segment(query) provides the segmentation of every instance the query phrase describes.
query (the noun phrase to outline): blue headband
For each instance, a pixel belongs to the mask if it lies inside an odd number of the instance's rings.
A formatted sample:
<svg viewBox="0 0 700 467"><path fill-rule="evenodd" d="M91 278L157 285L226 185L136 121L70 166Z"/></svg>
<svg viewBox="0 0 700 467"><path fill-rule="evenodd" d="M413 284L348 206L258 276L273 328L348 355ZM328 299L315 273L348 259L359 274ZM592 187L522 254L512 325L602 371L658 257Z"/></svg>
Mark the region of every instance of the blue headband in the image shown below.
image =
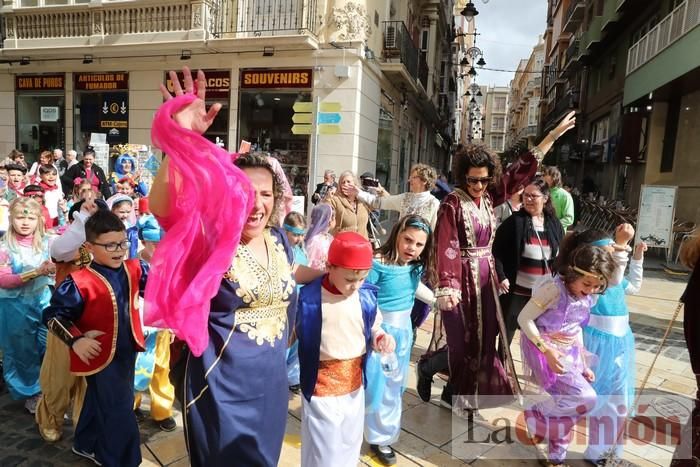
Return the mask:
<svg viewBox="0 0 700 467"><path fill-rule="evenodd" d="M410 227L417 228L424 231L425 232L429 235L431 234L431 230L430 226L423 222L419 220L413 220L406 224L406 227Z"/></svg>
<svg viewBox="0 0 700 467"><path fill-rule="evenodd" d="M609 238L606 238L591 242L588 244L592 246L602 247L609 246L615 243L614 242L613 240Z"/></svg>
<svg viewBox="0 0 700 467"><path fill-rule="evenodd" d="M302 235L306 234L304 229L292 226L284 222L283 226L285 230L296 235Z"/></svg>

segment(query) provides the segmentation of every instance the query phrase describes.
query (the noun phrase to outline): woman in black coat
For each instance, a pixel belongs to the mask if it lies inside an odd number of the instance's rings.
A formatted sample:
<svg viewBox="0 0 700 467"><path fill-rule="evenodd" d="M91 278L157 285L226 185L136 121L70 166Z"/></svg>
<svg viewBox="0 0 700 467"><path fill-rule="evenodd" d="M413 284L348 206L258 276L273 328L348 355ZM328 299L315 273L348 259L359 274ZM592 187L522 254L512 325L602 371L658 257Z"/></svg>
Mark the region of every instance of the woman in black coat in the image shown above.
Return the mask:
<svg viewBox="0 0 700 467"><path fill-rule="evenodd" d="M112 194L109 182L108 184L104 170L94 163L95 157L95 151L89 146L83 153L83 158L79 163L72 166L66 171L61 179L64 193L67 197L71 195L75 182L76 178L85 179L89 179L92 183L94 189L102 194L104 199L108 199Z"/></svg>
<svg viewBox="0 0 700 467"><path fill-rule="evenodd" d="M551 265L558 252L564 233L563 228L555 214L549 194L549 188L543 179L538 178L524 188L522 208L504 221L497 229L492 249L495 260L501 297L501 304L505 321L508 345L510 345L517 327L517 318L521 310L531 297L532 287L544 276L551 273Z"/></svg>

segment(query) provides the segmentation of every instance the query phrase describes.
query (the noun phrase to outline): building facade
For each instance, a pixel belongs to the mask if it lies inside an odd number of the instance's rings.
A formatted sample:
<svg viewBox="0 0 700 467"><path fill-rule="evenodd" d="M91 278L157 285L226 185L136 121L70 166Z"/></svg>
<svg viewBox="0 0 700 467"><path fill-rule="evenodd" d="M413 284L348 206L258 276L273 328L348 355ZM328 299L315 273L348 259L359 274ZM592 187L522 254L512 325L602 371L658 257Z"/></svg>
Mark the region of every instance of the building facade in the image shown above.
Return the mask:
<svg viewBox="0 0 700 467"><path fill-rule="evenodd" d="M521 61L510 85L510 91L506 140L506 149L518 152L520 148L530 148L537 144L536 138L538 134L540 107L541 74L544 62L545 47L541 36L532 51L529 58Z"/></svg>
<svg viewBox="0 0 700 467"><path fill-rule="evenodd" d="M510 89L508 86L489 86L483 88L482 93L484 94L483 115L483 134L482 138L485 144L498 153L503 153L506 148L505 144L507 129L508 109L509 105Z"/></svg>
<svg viewBox="0 0 700 467"><path fill-rule="evenodd" d="M406 2L375 0L346 1L290 0L282 3L271 0L175 0L167 3L148 0L121 2L66 0L3 0L1 9L4 39L0 57L0 90L5 96L0 123L0 153L16 148L25 151L30 161L39 151L56 147L83 150L94 132L104 134L109 144L131 143L150 144L151 121L162 100L157 88L160 82L172 88L167 72L185 66L206 71L209 102L222 102L222 110L206 136L235 152L241 139L280 158L297 195L306 195L309 186L321 179L324 168L375 173L390 190L403 191L410 163L422 161L443 169L453 140L456 79L452 64L452 2L421 0ZM319 137L314 139L311 119L307 112L317 106L326 118L319 123Z"/></svg>
<svg viewBox="0 0 700 467"><path fill-rule="evenodd" d="M561 139L546 162L562 165L568 181L606 198L621 200L633 207L638 206L641 186L645 184L678 186L676 216L679 220L700 221L696 199L700 193L700 160L694 153L698 138L700 75L700 27L700 0L661 0L646 2L639 0L567 0L550 2L549 19L548 61L545 67L542 132L549 131L570 107L577 110L577 130Z"/></svg>

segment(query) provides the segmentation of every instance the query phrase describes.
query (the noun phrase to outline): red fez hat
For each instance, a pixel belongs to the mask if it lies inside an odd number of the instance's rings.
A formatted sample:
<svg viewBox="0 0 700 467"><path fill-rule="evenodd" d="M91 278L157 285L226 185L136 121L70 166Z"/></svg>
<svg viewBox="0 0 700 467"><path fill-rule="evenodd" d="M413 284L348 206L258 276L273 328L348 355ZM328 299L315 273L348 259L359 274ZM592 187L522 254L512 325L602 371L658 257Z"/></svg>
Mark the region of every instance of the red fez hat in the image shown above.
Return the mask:
<svg viewBox="0 0 700 467"><path fill-rule="evenodd" d="M149 202L147 197L141 197L140 199L139 197L138 205L139 213L150 213L150 211Z"/></svg>
<svg viewBox="0 0 700 467"><path fill-rule="evenodd" d="M334 266L356 270L366 270L372 268L373 251L370 242L361 235L355 232L348 231L337 234L334 238L330 246L328 254L328 263Z"/></svg>

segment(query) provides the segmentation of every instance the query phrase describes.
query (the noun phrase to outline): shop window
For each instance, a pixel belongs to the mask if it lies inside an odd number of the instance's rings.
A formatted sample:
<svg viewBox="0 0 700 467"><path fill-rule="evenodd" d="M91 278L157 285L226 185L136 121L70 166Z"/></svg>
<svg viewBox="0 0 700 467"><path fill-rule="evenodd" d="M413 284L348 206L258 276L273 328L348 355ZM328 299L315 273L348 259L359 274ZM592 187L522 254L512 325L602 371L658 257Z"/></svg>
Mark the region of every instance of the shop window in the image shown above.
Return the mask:
<svg viewBox="0 0 700 467"><path fill-rule="evenodd" d="M51 150L56 148L65 149L65 136L64 111L65 99L63 93L57 94L22 93L17 95L17 123L16 127L17 133L17 148L24 153L28 163L38 160L38 154L44 150Z"/></svg>
<svg viewBox="0 0 700 467"><path fill-rule="evenodd" d="M75 146L83 150L89 144L91 133L101 133L106 134L106 142L111 145L128 143L128 92L80 92L75 94Z"/></svg>
<svg viewBox="0 0 700 467"><path fill-rule="evenodd" d="M311 102L311 95L307 92L291 92L260 90L241 91L239 103L239 139L246 140L252 143L252 149L267 152L279 160L288 177L294 196L307 196L309 171L309 135L296 135L292 133L292 117L294 113L293 106L296 102ZM335 167L324 167L320 165L316 168L321 173L326 169Z"/></svg>

